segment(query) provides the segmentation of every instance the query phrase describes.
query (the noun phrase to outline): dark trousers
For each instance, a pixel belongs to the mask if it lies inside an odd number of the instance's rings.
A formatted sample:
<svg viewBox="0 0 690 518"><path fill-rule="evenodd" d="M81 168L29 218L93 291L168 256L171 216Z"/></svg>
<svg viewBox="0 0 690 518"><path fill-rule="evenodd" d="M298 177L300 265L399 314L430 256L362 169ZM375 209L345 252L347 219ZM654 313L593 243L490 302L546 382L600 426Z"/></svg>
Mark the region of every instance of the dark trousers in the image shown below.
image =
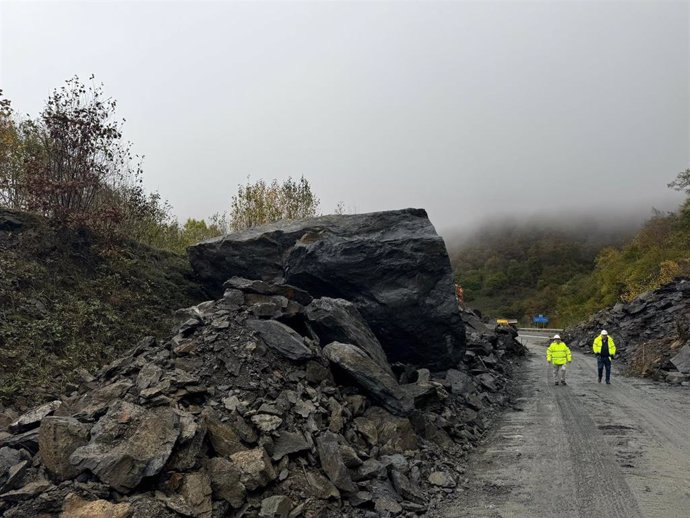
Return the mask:
<svg viewBox="0 0 690 518"><path fill-rule="evenodd" d="M602 374L605 367L606 377L605 379L606 383L610 383L611 361L609 357L598 356L597 361L598 380L602 380Z"/></svg>

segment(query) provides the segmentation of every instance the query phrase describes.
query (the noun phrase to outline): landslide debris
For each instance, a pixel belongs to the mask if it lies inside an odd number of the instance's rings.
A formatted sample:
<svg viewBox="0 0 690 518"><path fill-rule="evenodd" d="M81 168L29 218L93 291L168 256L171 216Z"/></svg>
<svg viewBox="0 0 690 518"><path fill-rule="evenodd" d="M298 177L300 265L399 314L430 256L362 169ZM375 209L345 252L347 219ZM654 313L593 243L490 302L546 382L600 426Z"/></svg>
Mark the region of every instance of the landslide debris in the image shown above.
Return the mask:
<svg viewBox="0 0 690 518"><path fill-rule="evenodd" d="M309 311L301 304L280 294L286 286L278 285L257 302L253 281L233 279L230 285L243 285L244 290L229 287L222 298L179 311L182 322L170 340L160 343L149 336L128 354L110 363L76 391L16 419L0 437L0 511L8 518L34 516L145 516L157 517L286 516L407 516L430 513L463 475L463 457L483 434L493 411L510 400L505 386L513 356L524 351L510 331L493 332L468 310L462 313L468 324L468 349L463 362L445 371L431 371L401 364L382 366L355 344L323 343L318 334L309 331ZM356 312L339 312L333 328L363 330L364 322ZM344 345L360 361L368 359L371 368L363 373L351 368L348 357L327 352ZM261 306L270 302L277 308L270 318L256 318ZM275 332L284 333L287 347L274 347ZM258 323L280 325L268 333L262 333Z"/></svg>

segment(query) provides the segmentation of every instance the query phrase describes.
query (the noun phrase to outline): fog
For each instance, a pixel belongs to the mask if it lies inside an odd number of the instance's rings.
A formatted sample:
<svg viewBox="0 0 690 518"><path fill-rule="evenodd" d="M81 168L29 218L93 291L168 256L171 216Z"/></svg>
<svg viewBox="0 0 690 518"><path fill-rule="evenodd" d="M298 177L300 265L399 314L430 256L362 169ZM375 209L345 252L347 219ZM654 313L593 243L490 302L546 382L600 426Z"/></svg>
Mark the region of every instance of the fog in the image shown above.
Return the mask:
<svg viewBox="0 0 690 518"><path fill-rule="evenodd" d="M145 185L170 201L179 219L206 217L225 210L239 183L251 180L306 176L320 198L322 211L330 212L340 200L350 212L364 212L405 207L425 207L440 233L451 236L496 216L512 218L645 218L653 207L669 210L683 198L665 187L690 162L689 2L123 2L45 2L3 1L0 5L0 86L18 111L37 115L51 90L76 73L85 80L92 73L118 101L118 114L126 119L126 135L144 160Z"/></svg>

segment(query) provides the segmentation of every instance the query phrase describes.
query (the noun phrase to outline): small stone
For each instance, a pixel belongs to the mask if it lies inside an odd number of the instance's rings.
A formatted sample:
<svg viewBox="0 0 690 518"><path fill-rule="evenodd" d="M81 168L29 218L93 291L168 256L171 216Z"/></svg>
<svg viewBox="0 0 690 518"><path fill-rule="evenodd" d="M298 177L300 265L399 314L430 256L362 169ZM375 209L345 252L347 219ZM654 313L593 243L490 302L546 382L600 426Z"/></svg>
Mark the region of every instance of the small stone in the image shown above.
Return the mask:
<svg viewBox="0 0 690 518"><path fill-rule="evenodd" d="M261 507L259 514L259 518L287 518L294 505L291 499L285 496L279 495L275 495L262 500Z"/></svg>
<svg viewBox="0 0 690 518"><path fill-rule="evenodd" d="M60 518L128 518L130 514L131 503L126 503L114 504L105 500L86 501L74 493L70 493L65 497L63 511L60 515Z"/></svg>
<svg viewBox="0 0 690 518"><path fill-rule="evenodd" d="M439 487L446 488L452 488L456 487L456 483L452 477L448 474L444 472L438 471L434 471L429 475L428 480L431 484Z"/></svg>

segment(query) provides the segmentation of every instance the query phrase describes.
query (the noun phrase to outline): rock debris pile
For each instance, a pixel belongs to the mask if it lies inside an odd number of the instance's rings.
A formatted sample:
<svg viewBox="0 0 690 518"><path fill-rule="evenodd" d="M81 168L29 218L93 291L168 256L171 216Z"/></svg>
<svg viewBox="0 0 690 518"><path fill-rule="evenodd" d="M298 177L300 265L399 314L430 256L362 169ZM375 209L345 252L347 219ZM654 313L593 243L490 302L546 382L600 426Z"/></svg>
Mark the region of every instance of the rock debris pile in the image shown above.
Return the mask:
<svg viewBox="0 0 690 518"><path fill-rule="evenodd" d="M606 329L616 339L617 358L626 364L633 373L653 377L673 383L690 383L690 279L680 278L656 290L642 294L629 303L618 303L612 308L598 312L589 321L567 330L565 338L571 344L590 352L592 342L602 329Z"/></svg>
<svg viewBox="0 0 690 518"><path fill-rule="evenodd" d="M433 370L399 360L389 362L392 343L384 347L380 338L396 335L376 332L355 301L311 293L306 289L257 275L254 279L234 276L225 281L221 297L178 312L181 323L170 340L160 343L150 336L93 376L84 370L81 389L13 419L0 435L0 512L7 518L36 516L69 518L144 517L371 517L432 515L437 503L463 484L463 457L484 433L494 410L509 402L507 383L512 357L525 353L511 329L490 330L472 311L464 311L454 320L463 330L438 331L462 338L463 360ZM433 291L446 282L438 278L436 282L418 281ZM446 356L453 357L452 342L446 342ZM394 320L410 318L403 310ZM408 351L402 357L422 354Z"/></svg>

